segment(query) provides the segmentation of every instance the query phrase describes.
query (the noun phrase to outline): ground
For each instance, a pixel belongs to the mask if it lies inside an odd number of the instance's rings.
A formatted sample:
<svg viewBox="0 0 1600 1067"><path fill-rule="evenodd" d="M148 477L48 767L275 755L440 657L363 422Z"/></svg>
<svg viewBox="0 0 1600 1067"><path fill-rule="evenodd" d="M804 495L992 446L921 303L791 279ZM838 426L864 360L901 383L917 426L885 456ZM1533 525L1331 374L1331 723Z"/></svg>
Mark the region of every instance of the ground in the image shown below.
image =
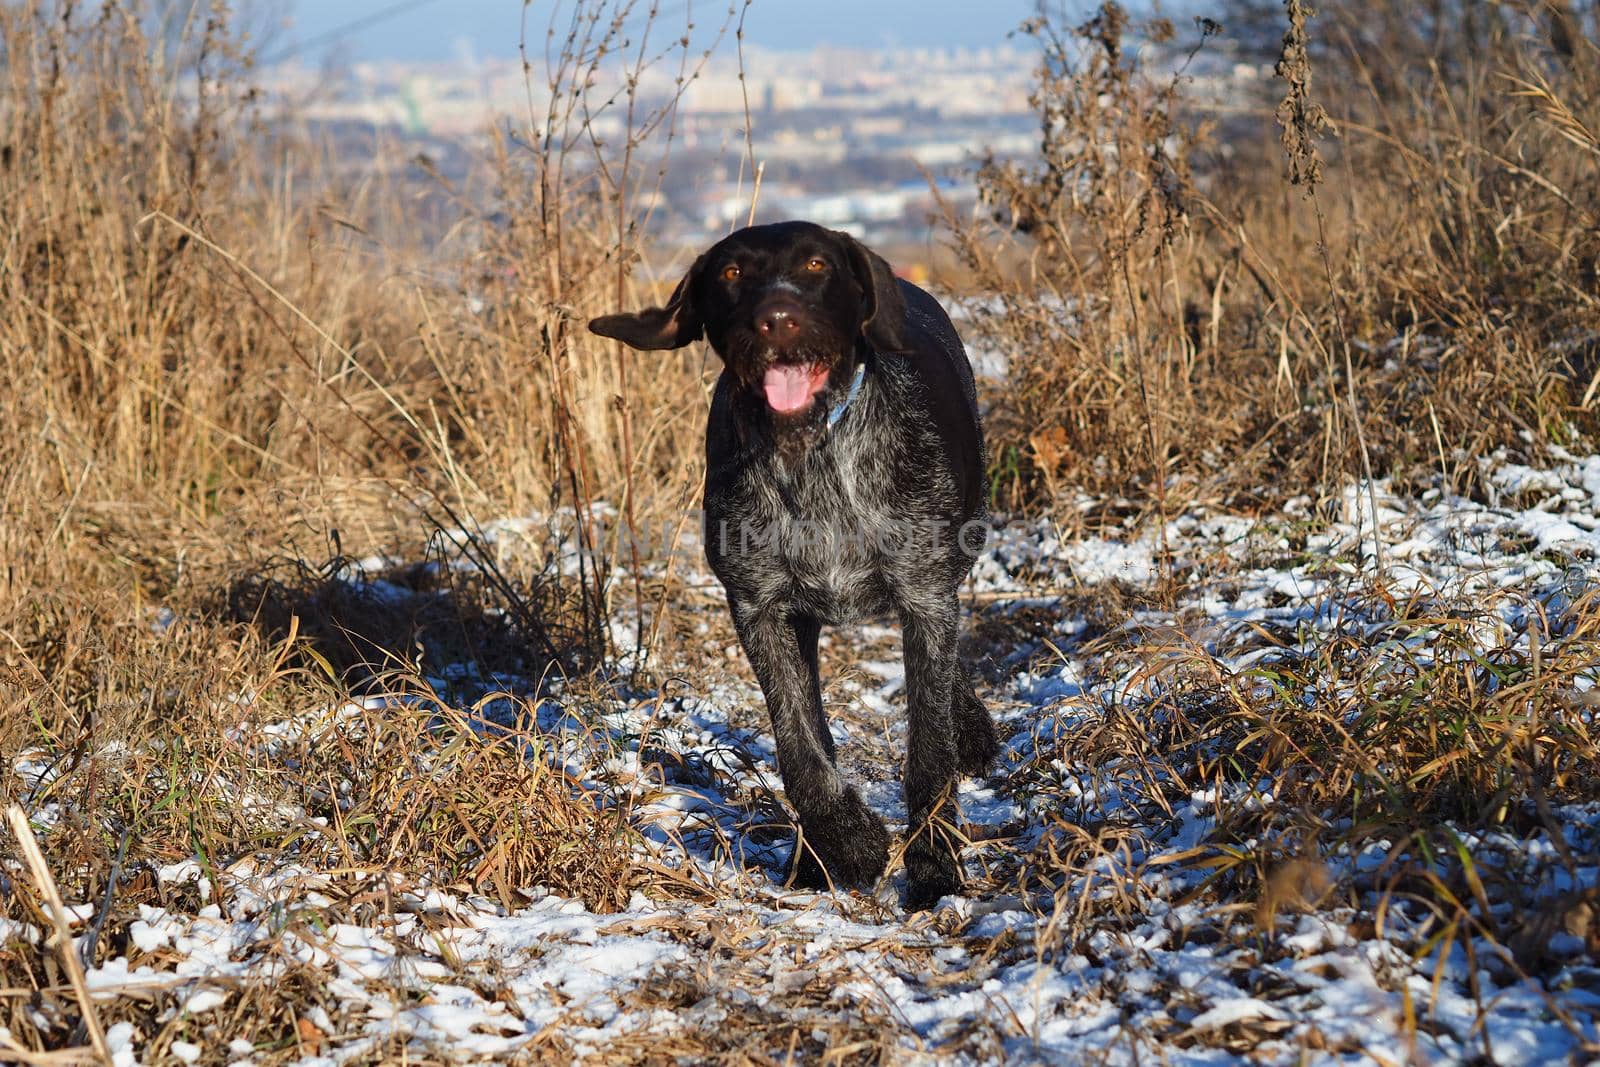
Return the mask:
<svg viewBox="0 0 1600 1067"><path fill-rule="evenodd" d="M1365 491L1318 512L1308 500L1249 518L1196 507L1175 520L1081 534L1042 520L1001 525L969 583L967 651L1006 744L992 776L961 783L968 886L930 913L905 914L898 871L873 893L791 893L778 883L789 834L762 701L733 642L715 583L694 574L673 601L674 651L649 688L614 683L580 702L555 686L536 699L543 753L597 793L627 803L637 861L662 873L610 914L541 887L523 887L514 905L383 873L248 856L220 869L200 856L155 871L159 895L96 960L88 984L110 1019L119 1001L157 1004L148 1020L111 1023L116 1062L753 1062L1029 1063L1578 1062L1600 1053L1600 926L1595 919L1600 803L1571 793L1562 737L1589 729L1597 690L1594 584L1600 570L1600 458L1554 452L1528 465L1486 460L1478 500L1378 486L1378 540ZM895 768L903 746L903 678L895 629L869 624L831 632L824 647L825 690L844 769L895 829L904 821ZM1549 767L1552 794L1469 795L1481 778L1447 778L1460 746L1408 763L1373 727L1380 706L1388 729L1460 730L1480 768L1525 758L1498 743L1541 709L1529 764ZM292 1004L290 1037L267 1043L242 1018L275 998ZM1497 718L1478 734L1435 713L1445 702L1496 698ZM383 704L376 696L270 725L279 738ZM37 791L47 788L52 766L25 753L14 766ZM1434 809L1415 816L1360 799L1362 787ZM528 701L473 701L469 711L489 723ZM4 918L0 941L40 941L38 927ZM1348 738L1375 737L1352 772ZM63 995L35 1003L40 1013L71 1009ZM48 802L32 812L41 835L54 819ZM634 629L620 608L618 637Z"/></svg>

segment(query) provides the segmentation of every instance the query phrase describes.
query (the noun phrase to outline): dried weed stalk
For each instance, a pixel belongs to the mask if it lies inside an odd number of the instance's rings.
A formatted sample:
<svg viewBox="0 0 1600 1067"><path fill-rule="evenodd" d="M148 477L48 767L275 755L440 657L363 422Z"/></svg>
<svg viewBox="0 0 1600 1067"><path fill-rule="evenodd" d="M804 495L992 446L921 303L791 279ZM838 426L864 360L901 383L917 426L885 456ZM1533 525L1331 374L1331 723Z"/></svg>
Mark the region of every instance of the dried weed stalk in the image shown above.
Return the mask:
<svg viewBox="0 0 1600 1067"><path fill-rule="evenodd" d="M1287 84L1287 91L1275 114L1283 129L1282 142L1289 161L1289 179L1292 185L1304 187L1312 204L1317 226L1317 241L1344 366L1348 422L1352 426L1362 464L1373 532L1372 549L1377 572L1383 572L1382 538L1376 526L1379 520L1376 483L1357 396L1350 337L1346 324L1342 297L1337 287L1327 243L1327 223L1317 191L1322 179L1322 162L1316 144L1319 135L1329 127L1327 113L1310 95L1312 72L1306 24L1314 12L1300 0L1284 0L1289 24L1275 71ZM1358 532L1364 519L1357 516Z"/></svg>

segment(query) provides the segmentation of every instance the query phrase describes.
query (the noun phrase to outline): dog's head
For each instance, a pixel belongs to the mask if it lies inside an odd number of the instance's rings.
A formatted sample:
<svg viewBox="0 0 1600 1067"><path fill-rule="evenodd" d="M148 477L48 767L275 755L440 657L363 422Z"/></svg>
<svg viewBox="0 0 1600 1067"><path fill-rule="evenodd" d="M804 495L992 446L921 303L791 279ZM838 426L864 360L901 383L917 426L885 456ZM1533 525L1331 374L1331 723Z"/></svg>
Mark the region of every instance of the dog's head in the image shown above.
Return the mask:
<svg viewBox="0 0 1600 1067"><path fill-rule="evenodd" d="M724 238L695 261L664 307L598 317L589 323L590 330L642 350L679 348L705 336L741 386L764 397L769 413L779 421L803 420L817 407L816 398L850 374L859 337L878 351L901 351L905 305L889 264L848 235L801 221L749 227Z"/></svg>

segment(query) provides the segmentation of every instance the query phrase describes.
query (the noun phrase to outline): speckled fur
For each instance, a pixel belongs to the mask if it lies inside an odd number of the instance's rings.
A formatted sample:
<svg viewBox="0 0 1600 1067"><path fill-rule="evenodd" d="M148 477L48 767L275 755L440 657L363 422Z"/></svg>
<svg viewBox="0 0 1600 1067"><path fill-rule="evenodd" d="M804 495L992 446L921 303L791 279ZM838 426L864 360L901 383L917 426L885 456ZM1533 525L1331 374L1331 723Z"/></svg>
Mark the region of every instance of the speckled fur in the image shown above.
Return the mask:
<svg viewBox="0 0 1600 1067"><path fill-rule="evenodd" d="M846 236L801 222L739 231L702 256L666 308L599 320L591 328L643 348L672 347L703 330L725 362L708 419L705 540L708 561L727 591L735 627L768 702L787 796L801 825L790 876L802 885L871 884L885 868L889 838L881 822L840 774L821 699L816 643L821 627L883 614L897 615L904 630L909 726L904 781L911 836L906 852L909 908L927 907L959 887L953 787L957 772L982 773L998 751L993 725L957 659L958 589L982 543L984 512L983 445L970 365L952 324L932 296L893 277L886 264ZM771 360L743 326L758 301L774 291L795 295L807 315L807 356L829 366L828 386L801 417L776 417L757 386ZM838 266L837 276L812 282L796 272L794 264L820 255ZM830 429L826 415L843 402L857 362L866 365L861 388ZM706 281L728 261L743 266L737 286Z"/></svg>

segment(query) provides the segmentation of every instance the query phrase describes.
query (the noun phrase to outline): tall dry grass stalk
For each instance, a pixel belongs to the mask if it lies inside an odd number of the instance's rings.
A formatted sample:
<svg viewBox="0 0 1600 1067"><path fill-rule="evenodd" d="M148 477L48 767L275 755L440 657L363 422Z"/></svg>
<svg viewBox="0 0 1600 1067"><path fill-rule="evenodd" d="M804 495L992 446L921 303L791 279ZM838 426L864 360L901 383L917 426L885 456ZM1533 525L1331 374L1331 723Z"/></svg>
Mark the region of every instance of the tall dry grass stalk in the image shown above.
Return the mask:
<svg viewBox="0 0 1600 1067"><path fill-rule="evenodd" d="M1317 190L1322 181L1322 159L1316 143L1329 125L1326 109L1311 96L1312 67L1308 45L1307 21L1314 12L1299 0L1285 0L1285 10L1288 23L1275 73L1286 85L1285 95L1274 114L1283 131L1282 142L1289 164L1290 185L1304 188L1315 217L1318 253L1322 265L1343 368L1348 406L1345 421L1351 426L1361 462L1373 531L1372 548L1376 570L1383 572L1382 537L1376 526L1379 515L1377 489L1356 389L1356 377L1352 361L1350 335L1327 244L1327 220ZM1364 522L1357 516L1358 533Z"/></svg>

